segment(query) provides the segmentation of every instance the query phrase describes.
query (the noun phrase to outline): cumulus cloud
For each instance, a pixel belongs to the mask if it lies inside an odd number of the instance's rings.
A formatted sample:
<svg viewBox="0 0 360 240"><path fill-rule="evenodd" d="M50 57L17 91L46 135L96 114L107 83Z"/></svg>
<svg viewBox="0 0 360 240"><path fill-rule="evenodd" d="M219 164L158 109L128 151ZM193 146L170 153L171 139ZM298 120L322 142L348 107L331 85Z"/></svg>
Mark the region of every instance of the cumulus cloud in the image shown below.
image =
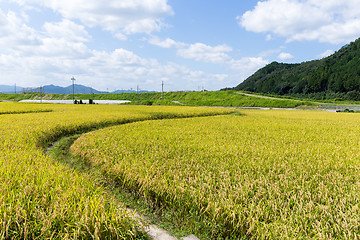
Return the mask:
<svg viewBox="0 0 360 240"><path fill-rule="evenodd" d="M329 56L335 53L334 52L333 50L326 50L325 52L319 55L318 54L318 58L324 58Z"/></svg>
<svg viewBox="0 0 360 240"><path fill-rule="evenodd" d="M194 59L194 60L222 65L224 65L237 72L240 72L243 77L247 77L255 71L269 63L261 57L246 57L239 59L235 59L230 56L229 53L232 52L232 48L226 45L211 46L200 43L195 44L191 44L184 48L178 50L178 55L184 58L189 59Z"/></svg>
<svg viewBox="0 0 360 240"><path fill-rule="evenodd" d="M36 31L24 24L21 18L17 16L14 12L3 13L0 9L0 46L5 50L9 50L22 48L24 46L30 46L28 45L34 46L39 45L41 42L40 38L36 35Z"/></svg>
<svg viewBox="0 0 360 240"><path fill-rule="evenodd" d="M130 51L120 48L110 52L103 51L89 50L90 54L89 56L81 58L64 57L60 56L56 57L43 54L23 55L15 56L17 55L3 54L0 55L0 70L2 73L2 78L8 79L17 79L17 85L22 86L35 86L49 84L54 84L62 86L66 86L70 85L70 78L73 74L77 78L77 83L91 86L97 89L103 90L107 88L112 88L109 90L135 88L138 84L142 89L155 90L161 90L160 85L163 79L167 90L179 90L183 89L194 90L200 82L205 85L210 85L216 89L216 87L221 88L223 84L217 84L218 81L223 80L224 76L217 74L208 74L202 71L195 71L186 67L171 62L164 64L160 63L156 60L143 58Z"/></svg>
<svg viewBox="0 0 360 240"><path fill-rule="evenodd" d="M15 13L10 11L6 14L0 11L0 44L1 48L0 53L5 54L10 54L24 57L29 56L42 55L44 56L78 58L89 56L90 52L84 43L90 37L83 27L68 20L63 20L62 22L52 23L45 23L43 27L43 31L38 31L26 25L23 19ZM36 65L34 62L32 65Z"/></svg>
<svg viewBox="0 0 360 240"><path fill-rule="evenodd" d="M56 12L60 13L65 19L77 19L90 28L98 26L105 30L113 32L115 36L124 39L126 35L138 33L145 33L149 34L154 31L159 31L163 25L162 18L173 14L172 8L167 4L167 0L117 0L104 2L96 0L65 0L61 1L55 0L12 0L25 7L31 4L38 5L49 8Z"/></svg>
<svg viewBox="0 0 360 240"><path fill-rule="evenodd" d="M88 41L91 37L85 29L85 27L81 25L76 24L69 20L65 19L60 22L54 22L50 23L50 22L45 23L43 27L47 34L52 37L57 38L64 38L70 41L77 41L84 42Z"/></svg>
<svg viewBox="0 0 360 240"><path fill-rule="evenodd" d="M290 53L287 53L283 52L279 54L278 57L279 59L283 61L290 60L294 59L294 55L293 57Z"/></svg>
<svg viewBox="0 0 360 240"><path fill-rule="evenodd" d="M231 59L227 53L232 51L232 48L226 45L219 45L214 47L201 43L190 44L187 48L179 49L178 51L178 55L184 58L189 59L194 59L198 61L201 61L215 63L222 63L227 62Z"/></svg>
<svg viewBox="0 0 360 240"><path fill-rule="evenodd" d="M249 31L258 32L264 32L278 35L287 38L288 41L301 41L305 40L309 41L313 40L335 44L349 42L360 36L360 21L359 17L360 13L359 2L355 0L346 0L342 1L328 0L267 0L258 2L254 9L246 12L237 18L240 25Z"/></svg>
<svg viewBox="0 0 360 240"><path fill-rule="evenodd" d="M164 48L175 48L178 56L187 59L224 66L226 70L216 73L208 73L170 62L162 63L154 59L142 57L131 51L119 47L115 49L97 50L91 48L93 41L89 27L99 27L112 33L118 38L126 39L129 34L140 33L148 33L159 30L163 25L162 18L173 13L171 9L167 4L167 0L145 0L141 1L131 0L113 1L106 6L99 1L65 0L61 2L53 0L13 0L23 7L16 12L4 12L0 9L0 65L1 79L16 79L17 85L26 87L53 84L66 86L71 83L70 78L74 75L78 83L88 85L98 89L103 90L111 86L118 89L126 89L133 88L137 85L144 89L159 90L160 82L164 80L168 89L175 90L187 89L194 90L200 85L210 90L214 90L227 86L234 85L267 63L262 57L234 59L230 55L233 49L225 44L213 46L202 43L189 44L176 41L170 38L163 40L153 36L148 39L149 43ZM31 22L23 11L33 11L32 6L37 7L39 12L43 11L42 7L47 7L57 13L60 20L43 23L41 27L30 27Z"/></svg>
<svg viewBox="0 0 360 240"><path fill-rule="evenodd" d="M268 41L272 40L272 35L271 34L267 34L266 39L266 41Z"/></svg>
<svg viewBox="0 0 360 240"><path fill-rule="evenodd" d="M234 58L231 62L231 67L239 72L241 76L243 79L250 76L253 73L260 68L261 68L268 64L269 62L261 57L245 57L239 60L234 60Z"/></svg>
<svg viewBox="0 0 360 240"><path fill-rule="evenodd" d="M175 90L186 89L195 90L200 82L204 86L211 85L220 89L226 76L222 74L208 74L202 71L195 71L187 67L172 63L163 64L154 59L141 57L133 52L122 48L118 48L111 51L103 51L91 49L85 44L90 37L84 27L66 19L56 22L49 22L44 24L41 30L36 30L26 25L25 20L12 12L6 14L0 11L0 65L1 79L16 79L16 85L26 87L50 84L56 84L62 86L71 85L70 77L74 75L79 83L103 90L111 86L115 89L126 89L135 88L138 84L142 89L159 90L163 79L168 90Z"/></svg>
<svg viewBox="0 0 360 240"><path fill-rule="evenodd" d="M158 46L164 48L170 48L174 47L177 48L184 47L187 45L184 43L175 41L175 40L168 38L164 39L166 40L161 40L160 38L156 37L152 37L149 41L150 44Z"/></svg>

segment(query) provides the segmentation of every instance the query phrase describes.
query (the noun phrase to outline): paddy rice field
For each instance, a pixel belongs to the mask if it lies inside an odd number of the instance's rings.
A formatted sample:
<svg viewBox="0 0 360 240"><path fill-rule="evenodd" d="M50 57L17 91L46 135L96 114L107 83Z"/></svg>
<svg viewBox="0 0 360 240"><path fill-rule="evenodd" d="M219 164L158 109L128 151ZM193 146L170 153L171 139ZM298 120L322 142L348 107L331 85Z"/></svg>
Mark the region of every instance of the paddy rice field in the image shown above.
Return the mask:
<svg viewBox="0 0 360 240"><path fill-rule="evenodd" d="M147 239L146 233L132 215L125 211L125 204L89 175L70 168L45 154L44 148L61 137L78 133L82 134L71 146L70 151L79 161L83 161L117 183L119 188L132 192L145 201L153 210L172 223L173 228L183 229L203 239L354 239L360 236L360 150L360 114L312 111L260 110L243 110L237 111L223 108L131 106L23 104L0 103L0 239Z"/></svg>

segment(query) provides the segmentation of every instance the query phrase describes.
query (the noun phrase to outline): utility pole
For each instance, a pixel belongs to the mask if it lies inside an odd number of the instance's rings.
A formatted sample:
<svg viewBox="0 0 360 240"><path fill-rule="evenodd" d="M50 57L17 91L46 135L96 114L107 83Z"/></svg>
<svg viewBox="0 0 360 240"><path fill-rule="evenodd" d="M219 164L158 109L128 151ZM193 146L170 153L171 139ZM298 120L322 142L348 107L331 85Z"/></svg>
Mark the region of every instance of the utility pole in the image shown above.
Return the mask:
<svg viewBox="0 0 360 240"><path fill-rule="evenodd" d="M93 100L93 88L91 86L91 100Z"/></svg>
<svg viewBox="0 0 360 240"><path fill-rule="evenodd" d="M42 103L42 86L40 86L40 101L41 99L40 103Z"/></svg>
<svg viewBox="0 0 360 240"><path fill-rule="evenodd" d="M164 81L162 81L162 101L164 98L164 90L163 92L164 85Z"/></svg>
<svg viewBox="0 0 360 240"><path fill-rule="evenodd" d="M16 93L16 82L15 84L15 95Z"/></svg>
<svg viewBox="0 0 360 240"><path fill-rule="evenodd" d="M139 86L137 84L137 105L139 105Z"/></svg>
<svg viewBox="0 0 360 240"><path fill-rule="evenodd" d="M76 79L73 77L71 79L73 87L73 102L75 102L74 91L74 83Z"/></svg>

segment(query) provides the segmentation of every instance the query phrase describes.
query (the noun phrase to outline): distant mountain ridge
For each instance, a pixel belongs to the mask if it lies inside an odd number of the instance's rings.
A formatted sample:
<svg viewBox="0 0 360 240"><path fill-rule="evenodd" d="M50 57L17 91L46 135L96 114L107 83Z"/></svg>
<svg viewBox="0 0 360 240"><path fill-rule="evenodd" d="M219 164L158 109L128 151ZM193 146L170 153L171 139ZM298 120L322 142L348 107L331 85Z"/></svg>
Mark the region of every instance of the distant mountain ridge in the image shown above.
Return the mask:
<svg viewBox="0 0 360 240"><path fill-rule="evenodd" d="M5 93L14 93L16 88L16 92L22 92L23 88L22 87L13 85L14 86L6 85L0 85L0 92Z"/></svg>
<svg viewBox="0 0 360 240"><path fill-rule="evenodd" d="M360 38L356 41L346 45L332 55L323 59L306 62L298 64L289 64L273 62L258 71L234 88L232 89L262 93L266 93L282 95L329 93L350 93L360 100Z"/></svg>
<svg viewBox="0 0 360 240"><path fill-rule="evenodd" d="M43 86L42 92L44 93L55 94L72 94L73 92L73 85L70 85L66 87L62 87L51 84L52 85L47 85ZM82 85L76 84L74 84L74 92L77 94L88 94L92 93L96 94L103 93L108 93L105 91L99 91L93 88ZM0 93L15 93L15 84L14 86L4 85L0 85ZM24 91L29 92L40 92L40 87L36 88L28 88L17 86L16 87L16 93L20 93ZM136 92L133 90L117 90L113 92L110 93L125 93ZM148 91L143 90L139 92L150 92Z"/></svg>

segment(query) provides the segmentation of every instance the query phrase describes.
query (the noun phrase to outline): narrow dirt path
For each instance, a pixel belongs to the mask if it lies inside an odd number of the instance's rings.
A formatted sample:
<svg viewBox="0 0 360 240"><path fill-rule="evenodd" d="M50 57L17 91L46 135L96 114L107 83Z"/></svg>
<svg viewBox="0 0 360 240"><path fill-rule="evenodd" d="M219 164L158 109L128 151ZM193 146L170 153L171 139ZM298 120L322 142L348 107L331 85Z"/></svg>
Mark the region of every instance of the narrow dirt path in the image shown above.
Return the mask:
<svg viewBox="0 0 360 240"><path fill-rule="evenodd" d="M145 230L151 239L156 240L176 240L179 239L173 236L167 231L154 224L150 224L149 221L149 217L138 214L136 210L129 208L125 209L129 214L133 214L134 216L137 220L140 226L143 226ZM61 142L61 140L57 140L50 145L45 149L45 154L51 157L51 151L53 151ZM200 239L193 235L191 235L184 237L180 238L180 239L185 240L198 240ZM71 138L71 136L69 136L65 138ZM69 151L68 147L65 151ZM81 135L77 135L78 138Z"/></svg>

